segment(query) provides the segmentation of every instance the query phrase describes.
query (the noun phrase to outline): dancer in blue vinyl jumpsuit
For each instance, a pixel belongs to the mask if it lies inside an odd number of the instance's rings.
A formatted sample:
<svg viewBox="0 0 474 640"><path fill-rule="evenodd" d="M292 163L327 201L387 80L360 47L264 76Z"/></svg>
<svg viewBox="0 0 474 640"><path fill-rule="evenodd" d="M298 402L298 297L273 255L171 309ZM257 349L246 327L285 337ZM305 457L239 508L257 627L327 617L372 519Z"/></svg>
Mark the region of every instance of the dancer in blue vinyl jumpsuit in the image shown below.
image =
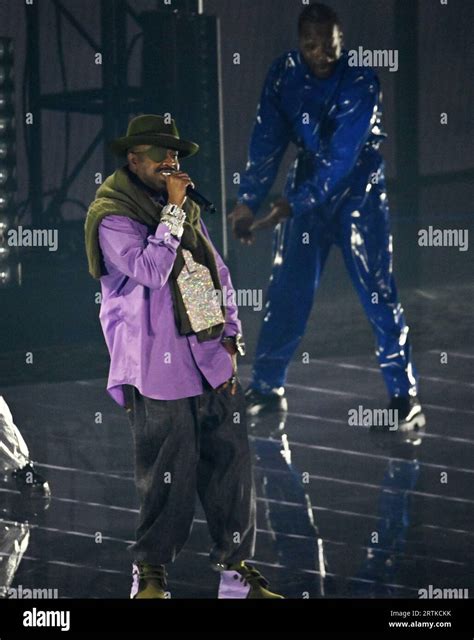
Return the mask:
<svg viewBox="0 0 474 640"><path fill-rule="evenodd" d="M235 237L250 244L255 230L276 226L273 253L273 269L267 296L266 312L258 342L252 380L247 395L249 413L255 415L270 410L286 410L284 387L289 363L304 333L316 290L332 243L340 246L346 267L376 336L378 359L391 401L389 407L398 410L399 428L421 427L425 420L417 397L418 379L412 360L409 334L392 273L392 247L383 159L377 148L385 137L381 127L381 88L373 68L350 66L348 51L342 48L342 33L337 15L326 5L315 3L302 10L299 21L299 49L286 52L274 61L266 78L251 139L247 167L242 177L237 206L230 215ZM289 142L296 144L298 153L289 173L283 196L273 204L269 215L256 221L255 215L271 188Z"/></svg>

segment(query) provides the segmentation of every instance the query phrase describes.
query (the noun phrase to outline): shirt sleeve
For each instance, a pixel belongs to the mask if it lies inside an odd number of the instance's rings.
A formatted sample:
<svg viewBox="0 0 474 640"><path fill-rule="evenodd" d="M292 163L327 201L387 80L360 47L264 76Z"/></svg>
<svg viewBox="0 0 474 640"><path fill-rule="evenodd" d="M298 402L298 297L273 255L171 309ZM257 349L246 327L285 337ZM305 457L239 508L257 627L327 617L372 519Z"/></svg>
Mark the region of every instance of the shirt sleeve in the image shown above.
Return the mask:
<svg viewBox="0 0 474 640"><path fill-rule="evenodd" d="M280 163L290 140L290 126L281 107L278 88L284 72L284 59L278 58L271 66L265 81L257 111L256 119L250 141L247 165L242 177L238 195L238 202L246 204L255 214L267 195L276 177Z"/></svg>
<svg viewBox="0 0 474 640"><path fill-rule="evenodd" d="M380 87L377 77L358 76L354 84L340 92L336 105L329 114L332 132L327 143L321 144L316 158L314 175L287 197L296 218L310 212L319 206L325 205L333 194L339 189L354 167L359 155L371 132L372 127L376 120L379 105Z"/></svg>
<svg viewBox="0 0 474 640"><path fill-rule="evenodd" d="M146 237L140 232L139 223L125 216L111 215L104 218L99 226L99 241L106 265L108 263L127 276L141 285L154 289L161 289L168 280L176 255L177 248L180 243L179 239L172 235L167 226L162 223L158 225L155 234L151 234Z"/></svg>
<svg viewBox="0 0 474 640"><path fill-rule="evenodd" d="M214 252L215 257L221 283L223 290L223 299L226 310L224 330L222 336L224 337L237 335L242 333L242 328L241 323L238 317L238 308L236 302L236 294L231 279L230 272L227 266L213 244L205 225L201 219L201 228L203 233L208 240Z"/></svg>

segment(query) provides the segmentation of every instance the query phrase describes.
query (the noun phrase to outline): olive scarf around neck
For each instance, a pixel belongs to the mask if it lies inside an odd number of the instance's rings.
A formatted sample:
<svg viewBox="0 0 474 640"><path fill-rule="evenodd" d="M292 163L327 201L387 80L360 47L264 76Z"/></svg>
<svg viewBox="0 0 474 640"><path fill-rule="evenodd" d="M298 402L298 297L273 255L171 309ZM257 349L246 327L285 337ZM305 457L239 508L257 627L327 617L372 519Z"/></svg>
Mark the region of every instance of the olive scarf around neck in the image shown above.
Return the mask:
<svg viewBox="0 0 474 640"><path fill-rule="evenodd" d="M105 180L96 193L96 197L89 207L85 222L85 244L90 275L97 279L107 273L100 247L98 230L101 222L107 215L119 215L128 217L150 227L154 233L160 221L163 206L151 200L151 195L158 194L144 185L126 166L117 170ZM188 198L183 208L186 213L183 234L169 279L173 302L174 315L177 328L181 335L195 334L200 342L217 338L222 334L224 324L220 323L198 332L193 331L177 282L178 277L185 264L183 254L183 248L190 251L194 261L208 268L215 288L222 295L222 288L213 249L200 229L200 208ZM221 307L224 318L225 316L225 307Z"/></svg>

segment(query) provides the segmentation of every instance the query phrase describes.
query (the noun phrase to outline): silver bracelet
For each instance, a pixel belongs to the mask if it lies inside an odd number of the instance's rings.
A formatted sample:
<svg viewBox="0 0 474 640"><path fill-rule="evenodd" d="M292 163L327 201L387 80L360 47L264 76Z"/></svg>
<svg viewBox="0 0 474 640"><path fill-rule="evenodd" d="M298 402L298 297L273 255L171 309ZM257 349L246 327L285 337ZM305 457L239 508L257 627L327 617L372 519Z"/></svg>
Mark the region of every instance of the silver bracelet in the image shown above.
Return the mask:
<svg viewBox="0 0 474 640"><path fill-rule="evenodd" d="M183 226L186 216L186 212L175 204L167 204L162 210L160 221L168 227L172 235L181 238L183 233Z"/></svg>

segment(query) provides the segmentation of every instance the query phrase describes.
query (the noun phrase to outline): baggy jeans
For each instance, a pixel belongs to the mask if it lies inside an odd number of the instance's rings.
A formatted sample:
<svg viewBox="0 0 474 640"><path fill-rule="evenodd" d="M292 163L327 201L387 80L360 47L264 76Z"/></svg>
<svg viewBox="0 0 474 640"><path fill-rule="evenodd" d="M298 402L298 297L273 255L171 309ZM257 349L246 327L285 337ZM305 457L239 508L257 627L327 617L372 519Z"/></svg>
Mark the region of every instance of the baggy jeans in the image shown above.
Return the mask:
<svg viewBox="0 0 474 640"><path fill-rule="evenodd" d="M124 385L126 404L134 442L135 482L140 505L139 522L136 532L136 541L127 548L134 562L140 561L152 564L164 564L174 561L191 533L197 493L205 512L210 534L214 544L209 556L212 563L230 564L253 557L255 548L256 526L255 488L247 430L244 395L239 382L235 396L231 394L230 387L218 392L205 383L203 395L175 400L157 400L144 397L134 386Z"/></svg>

